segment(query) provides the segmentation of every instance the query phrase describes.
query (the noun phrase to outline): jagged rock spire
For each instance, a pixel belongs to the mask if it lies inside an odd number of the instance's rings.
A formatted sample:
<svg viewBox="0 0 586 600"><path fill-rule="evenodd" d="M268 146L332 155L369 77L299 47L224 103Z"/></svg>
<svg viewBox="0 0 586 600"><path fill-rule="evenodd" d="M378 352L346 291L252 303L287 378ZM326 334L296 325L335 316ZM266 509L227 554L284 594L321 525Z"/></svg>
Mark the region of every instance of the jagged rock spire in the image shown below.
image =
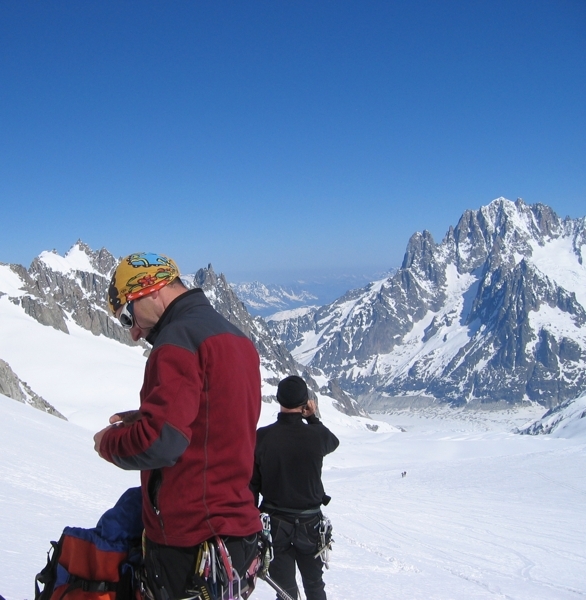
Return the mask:
<svg viewBox="0 0 586 600"><path fill-rule="evenodd" d="M515 202L500 197L478 210L466 210L455 227L449 229L441 243L437 245L429 232L415 233L410 238L401 268L386 280L352 291L333 303L293 320L270 324L294 355L307 364L322 369L331 379L337 379L345 391L362 397L373 408L388 406L389 398L409 396L429 398L453 404L536 401L551 407L586 388L586 270L584 266L586 247L586 219L560 219L550 207L540 204L530 206L520 199ZM313 347L307 340L315 340Z"/></svg>

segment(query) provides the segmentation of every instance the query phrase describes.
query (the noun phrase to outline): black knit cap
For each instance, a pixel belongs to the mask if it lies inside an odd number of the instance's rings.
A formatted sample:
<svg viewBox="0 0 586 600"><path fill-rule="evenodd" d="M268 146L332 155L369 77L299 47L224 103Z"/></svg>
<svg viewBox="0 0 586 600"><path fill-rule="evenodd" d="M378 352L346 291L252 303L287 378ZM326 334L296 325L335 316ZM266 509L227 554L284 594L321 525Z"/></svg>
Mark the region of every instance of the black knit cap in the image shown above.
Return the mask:
<svg viewBox="0 0 586 600"><path fill-rule="evenodd" d="M306 403L309 397L307 385L303 379L296 375L291 375L280 381L277 392L277 400L283 407L292 409L300 406Z"/></svg>

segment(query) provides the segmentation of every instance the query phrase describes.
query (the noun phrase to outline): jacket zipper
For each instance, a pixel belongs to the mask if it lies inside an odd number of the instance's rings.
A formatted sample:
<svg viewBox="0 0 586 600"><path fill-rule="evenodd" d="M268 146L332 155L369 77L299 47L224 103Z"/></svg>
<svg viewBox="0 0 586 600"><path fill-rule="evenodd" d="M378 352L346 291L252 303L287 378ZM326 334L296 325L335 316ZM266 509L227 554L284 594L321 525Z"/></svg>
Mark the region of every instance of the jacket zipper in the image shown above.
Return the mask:
<svg viewBox="0 0 586 600"><path fill-rule="evenodd" d="M158 518L158 519L161 529L162 534L166 544L167 544L166 536L163 519L161 515L160 510L155 506L153 506L154 511Z"/></svg>
<svg viewBox="0 0 586 600"><path fill-rule="evenodd" d="M162 485L162 473L160 469L156 469L151 474L149 478L148 491L149 498L151 502L151 507L157 517L165 543L167 543L166 535L163 518L161 514L161 511L158 505L159 492Z"/></svg>

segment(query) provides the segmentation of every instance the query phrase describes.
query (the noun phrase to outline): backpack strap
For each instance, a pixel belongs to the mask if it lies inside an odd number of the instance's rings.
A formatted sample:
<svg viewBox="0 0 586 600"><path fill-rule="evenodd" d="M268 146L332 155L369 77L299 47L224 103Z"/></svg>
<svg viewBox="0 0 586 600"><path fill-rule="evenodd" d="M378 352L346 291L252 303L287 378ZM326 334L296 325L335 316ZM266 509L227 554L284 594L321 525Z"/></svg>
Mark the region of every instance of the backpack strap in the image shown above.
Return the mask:
<svg viewBox="0 0 586 600"><path fill-rule="evenodd" d="M62 537L58 542L55 541L51 541L51 547L47 553L47 563L40 573L35 576L35 600L49 600L53 592L56 581L56 577L57 567L61 552L62 544ZM40 589L39 583L44 585L42 592Z"/></svg>
<svg viewBox="0 0 586 600"><path fill-rule="evenodd" d="M63 593L60 597L61 600L69 593L75 590L79 589L85 592L94 592L99 593L116 592L118 588L118 583L103 581L94 581L85 579L71 575L69 579L69 584Z"/></svg>

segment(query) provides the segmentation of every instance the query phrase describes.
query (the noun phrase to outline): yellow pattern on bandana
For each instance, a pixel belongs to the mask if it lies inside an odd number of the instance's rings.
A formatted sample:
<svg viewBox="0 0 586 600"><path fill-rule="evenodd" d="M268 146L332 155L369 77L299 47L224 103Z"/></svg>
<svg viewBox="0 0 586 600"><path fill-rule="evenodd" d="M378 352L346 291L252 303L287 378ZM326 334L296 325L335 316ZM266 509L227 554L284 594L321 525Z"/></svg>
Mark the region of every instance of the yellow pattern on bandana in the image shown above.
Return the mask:
<svg viewBox="0 0 586 600"><path fill-rule="evenodd" d="M122 260L117 267L110 283L108 294L108 302L113 314L125 303L153 292L162 288L179 276L179 269L173 260L163 255L152 253L136 253L130 255Z"/></svg>

